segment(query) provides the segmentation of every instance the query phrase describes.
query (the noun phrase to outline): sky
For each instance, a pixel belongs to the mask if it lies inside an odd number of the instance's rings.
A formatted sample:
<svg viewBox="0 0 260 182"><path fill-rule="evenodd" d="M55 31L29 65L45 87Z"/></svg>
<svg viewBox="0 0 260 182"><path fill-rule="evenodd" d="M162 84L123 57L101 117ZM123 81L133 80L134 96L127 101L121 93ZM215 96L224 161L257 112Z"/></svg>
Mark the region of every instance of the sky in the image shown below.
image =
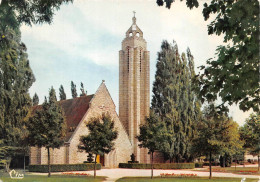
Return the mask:
<svg viewBox="0 0 260 182"><path fill-rule="evenodd" d="M189 47L194 57L196 67L206 64L206 60L215 56L216 47L223 44L223 36L208 35L207 30L207 26L211 21L204 21L202 14L203 1L201 0L199 8L195 8L191 10L186 7L185 1L182 2L178 1L174 2L170 10L156 5L156 0L74 0L73 4L71 3L62 5L59 10L55 12L52 24L47 24L28 26L24 25L21 27L22 35L22 41L26 44L30 62L36 81L30 89L31 96L37 93L40 99L40 103L44 101L44 96L48 96L49 89L54 86L58 97L60 84L64 86L67 98L71 98L71 81L76 82L78 94L80 94L80 83L83 82L85 89L90 94L94 94L101 83L103 79L115 103L118 111L119 93L119 51L126 32L132 23L133 11L136 11L137 24L144 34L144 38L147 42L147 48L150 53L150 89L151 91L156 69L157 53L160 49L161 44L163 40L176 41L180 52L184 52ZM234 105L230 108L230 116L242 126L245 120L251 112L245 112L239 110L238 106ZM196 74L200 70L196 68Z"/></svg>

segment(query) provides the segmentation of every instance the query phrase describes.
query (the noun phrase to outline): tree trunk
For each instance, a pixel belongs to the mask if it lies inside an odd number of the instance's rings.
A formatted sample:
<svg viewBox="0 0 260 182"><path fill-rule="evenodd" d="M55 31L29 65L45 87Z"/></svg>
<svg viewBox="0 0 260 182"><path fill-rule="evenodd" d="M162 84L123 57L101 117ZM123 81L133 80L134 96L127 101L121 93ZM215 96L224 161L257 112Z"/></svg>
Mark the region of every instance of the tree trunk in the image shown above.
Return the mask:
<svg viewBox="0 0 260 182"><path fill-rule="evenodd" d="M237 159L235 159L235 172L236 170Z"/></svg>
<svg viewBox="0 0 260 182"><path fill-rule="evenodd" d="M223 165L224 169L226 164L225 163L225 155L223 155Z"/></svg>
<svg viewBox="0 0 260 182"><path fill-rule="evenodd" d="M151 180L153 177L153 152L151 152Z"/></svg>
<svg viewBox="0 0 260 182"><path fill-rule="evenodd" d="M259 159L259 153L257 156L258 168L258 172L259 170L259 164L260 166Z"/></svg>
<svg viewBox="0 0 260 182"><path fill-rule="evenodd" d="M210 150L210 157L209 162L210 174L209 179L213 178L212 177L212 168L211 167L212 155Z"/></svg>
<svg viewBox="0 0 260 182"><path fill-rule="evenodd" d="M49 147L47 148L48 154L48 177L52 176L51 175L50 162L50 151Z"/></svg>
<svg viewBox="0 0 260 182"><path fill-rule="evenodd" d="M24 154L24 162L23 160L24 164L24 175L25 173L25 151Z"/></svg>
<svg viewBox="0 0 260 182"><path fill-rule="evenodd" d="M95 156L94 169L94 179L96 176L96 165L97 153Z"/></svg>

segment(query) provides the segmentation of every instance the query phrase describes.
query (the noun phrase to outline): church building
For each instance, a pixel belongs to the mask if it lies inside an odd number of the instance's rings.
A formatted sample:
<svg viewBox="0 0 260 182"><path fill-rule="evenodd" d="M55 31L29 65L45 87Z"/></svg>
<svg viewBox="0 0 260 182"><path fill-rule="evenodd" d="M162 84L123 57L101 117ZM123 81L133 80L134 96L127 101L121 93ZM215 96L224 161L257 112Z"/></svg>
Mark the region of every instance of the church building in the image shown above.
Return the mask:
<svg viewBox="0 0 260 182"><path fill-rule="evenodd" d="M66 139L64 145L58 149L51 150L50 160L51 164L71 164L82 163L87 160L87 154L84 152L79 152L78 148L80 136L89 134L85 123L91 119L89 118L101 116L104 113L108 112L111 116L115 123L115 127L118 131L118 137L115 141L115 149L108 154L102 156L98 156L98 160L103 166L112 168L117 167L119 163L127 163L130 159L130 155L134 152L135 159L141 163L150 163L150 157L147 149L140 149L136 137L139 133L139 125L144 123L145 117L149 115L150 101L150 83L149 52L146 47L146 42L143 37L143 33L136 23L135 15L132 20L133 21L131 27L126 31L126 36L122 42L122 50L119 51L119 116L117 115L115 105L104 82L102 82L95 94L64 100L58 102L64 110L67 124ZM45 148L31 147L30 154L30 164L47 164L47 151ZM32 110L37 110L40 106L35 106Z"/></svg>

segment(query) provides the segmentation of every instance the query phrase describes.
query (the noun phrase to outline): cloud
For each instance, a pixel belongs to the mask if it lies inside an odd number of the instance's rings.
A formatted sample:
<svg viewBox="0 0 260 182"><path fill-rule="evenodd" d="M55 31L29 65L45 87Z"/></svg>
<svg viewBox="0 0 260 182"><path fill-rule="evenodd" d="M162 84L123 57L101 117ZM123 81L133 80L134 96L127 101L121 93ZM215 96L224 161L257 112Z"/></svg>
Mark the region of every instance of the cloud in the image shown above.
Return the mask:
<svg viewBox="0 0 260 182"><path fill-rule="evenodd" d="M132 23L133 11L136 10L137 24L144 33L144 37L147 42L147 48L150 52L150 56L151 70L150 75L151 91L156 68L155 67L157 57L157 53L160 49L162 40L167 39L170 43L174 39L178 44L180 52L185 52L188 46L195 58L195 66L199 66L205 64L207 59L215 56L215 50L217 46L223 43L223 36L208 36L207 30L207 26L211 20L205 22L202 15L202 6L191 10L187 8L185 2L175 1L170 10L164 7L158 7L154 0L79 0L74 0L73 4L62 5L59 11L57 11L52 24L34 25L32 27L22 26L22 39L27 46L31 65L37 80L31 89L31 93L37 92L42 99L44 95L48 95L48 89L52 84L57 90L62 83L69 97L70 93L70 81L72 80L79 85L82 80L90 94L94 92L104 78L115 103L118 105L118 52L121 48L121 42L125 37L125 33ZM239 110L238 107L234 106L234 118L241 124L248 115Z"/></svg>

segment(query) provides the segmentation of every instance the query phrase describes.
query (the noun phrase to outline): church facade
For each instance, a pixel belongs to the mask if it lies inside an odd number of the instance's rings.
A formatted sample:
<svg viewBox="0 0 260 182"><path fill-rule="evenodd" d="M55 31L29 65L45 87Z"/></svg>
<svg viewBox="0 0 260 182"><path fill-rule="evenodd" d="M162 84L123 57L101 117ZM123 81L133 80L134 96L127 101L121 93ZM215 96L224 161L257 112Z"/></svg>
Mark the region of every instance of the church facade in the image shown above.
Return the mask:
<svg viewBox="0 0 260 182"><path fill-rule="evenodd" d="M88 130L85 123L91 119L89 118L101 116L104 113L108 112L111 116L115 123L115 127L118 131L118 137L115 141L115 149L108 154L102 156L98 156L98 160L103 166L111 168L118 167L118 163L126 163L130 160L130 156L133 152L136 160L142 163L150 163L150 157L147 149L140 149L136 137L139 133L139 125L145 123L145 117L149 115L150 101L150 74L149 51L147 51L147 43L143 37L143 33L136 23L135 15L132 20L133 21L131 27L127 30L125 39L122 42L122 50L119 51L119 116L117 115L115 105L103 80L95 94L62 101L58 101L63 109L65 114L67 125L66 140L63 146L58 149L51 150L50 156L51 164L71 164L82 163L87 160L87 154L84 152L79 152L78 148L80 135L88 135ZM31 147L30 154L30 164L47 164L47 151L45 148ZM42 106L37 106L32 109L36 110Z"/></svg>

